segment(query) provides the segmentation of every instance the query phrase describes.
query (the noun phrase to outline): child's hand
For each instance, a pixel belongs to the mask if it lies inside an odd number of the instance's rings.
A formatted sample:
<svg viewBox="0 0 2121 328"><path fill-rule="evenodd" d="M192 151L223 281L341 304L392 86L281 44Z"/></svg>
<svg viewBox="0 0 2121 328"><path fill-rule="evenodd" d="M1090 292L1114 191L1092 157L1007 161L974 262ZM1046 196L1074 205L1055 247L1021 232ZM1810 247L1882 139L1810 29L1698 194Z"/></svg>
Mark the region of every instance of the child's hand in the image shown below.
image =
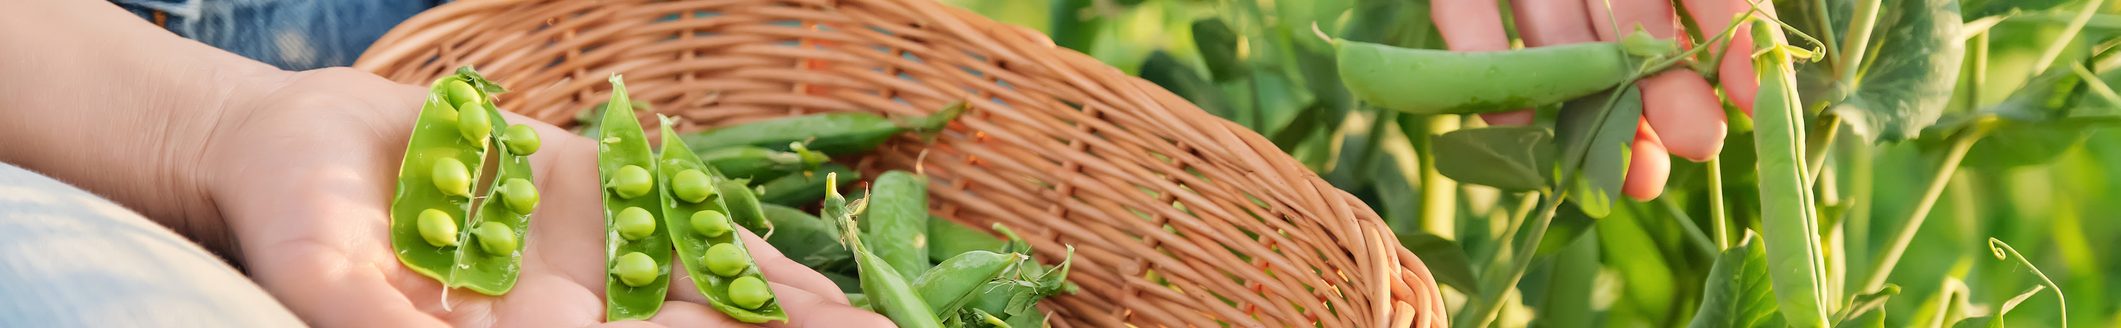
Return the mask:
<svg viewBox="0 0 2121 328"><path fill-rule="evenodd" d="M498 298L461 290L446 293L437 282L406 269L390 249L388 208L410 129L426 90L390 82L349 68L300 72L274 92L232 105L205 146L206 171L202 177L236 241L243 264L257 281L304 320L324 326L583 326L603 322L605 275L604 224L594 142L530 119L508 113L509 122L535 126L545 145L531 157L543 200L534 214L521 276L511 292ZM789 260L748 232L744 236L792 321L785 326L888 326L883 317L849 306L842 292L822 275ZM651 322L671 326L739 326L736 322L708 307L683 270L674 270L669 301Z"/></svg>

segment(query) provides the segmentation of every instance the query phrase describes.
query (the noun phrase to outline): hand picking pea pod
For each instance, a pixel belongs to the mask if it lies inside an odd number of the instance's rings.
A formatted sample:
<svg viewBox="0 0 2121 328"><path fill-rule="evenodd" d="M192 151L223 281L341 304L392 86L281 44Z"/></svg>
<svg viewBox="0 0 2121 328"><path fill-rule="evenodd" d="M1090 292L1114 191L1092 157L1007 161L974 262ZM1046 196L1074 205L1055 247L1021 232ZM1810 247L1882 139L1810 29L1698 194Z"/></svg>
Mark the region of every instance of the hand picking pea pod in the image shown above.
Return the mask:
<svg viewBox="0 0 2121 328"><path fill-rule="evenodd" d="M464 233L470 238L461 238L467 245L457 252L455 269L449 274L450 286L459 286L487 295L502 295L511 290L519 276L530 216L539 201L539 194L534 185L529 156L536 151L541 142L528 125L508 125L503 129L493 131L493 137L500 141L496 171L491 185ZM488 114L493 122L506 125L505 120L488 102Z"/></svg>
<svg viewBox="0 0 2121 328"><path fill-rule="evenodd" d="M391 239L394 252L400 261L413 271L447 284L463 239L462 232L471 230L465 224L474 203L472 184L480 179L479 166L485 158L491 126L488 94L504 91L465 66L455 74L435 80L415 122L400 168L391 206Z"/></svg>
<svg viewBox="0 0 2121 328"><path fill-rule="evenodd" d="M792 143L803 143L811 149L831 155L839 155L866 152L872 150L893 136L908 130L923 133L935 133L968 109L964 102L957 102L934 114L900 121L869 113L839 112L790 117L731 126L681 135L696 152L704 152L724 147L747 145L772 148L787 147Z"/></svg>
<svg viewBox="0 0 2121 328"><path fill-rule="evenodd" d="M654 214L664 208L660 196L650 194L656 191L653 173L657 166L641 125L635 118L629 97L621 77L614 74L610 79L613 89L612 97L604 111L599 140L598 163L599 175L604 184L603 192L607 225L607 266L610 270L607 280L607 319L613 321L648 319L658 312L667 292L672 247L667 231Z"/></svg>
<svg viewBox="0 0 2121 328"><path fill-rule="evenodd" d="M739 186L733 190L715 188L722 178L713 168L709 167L679 139L673 138L663 142L659 170L659 179L664 206L662 210L672 243L699 291L709 302L711 307L737 320L749 323L787 320L787 315L775 300L774 295L734 227L732 216L755 215L764 220L756 199L749 196L750 189L741 187L741 180L725 180ZM660 128L663 135L676 135L670 120L665 118ZM730 211L738 208L749 208L743 211Z"/></svg>
<svg viewBox="0 0 2121 328"><path fill-rule="evenodd" d="M871 185L868 207L859 223L865 232L875 239L897 240L902 242L883 243L872 247L876 254L905 276L919 276L930 267L927 251L927 233L928 224L926 179L910 172L894 170L880 175Z"/></svg>
<svg viewBox="0 0 2121 328"><path fill-rule="evenodd" d="M1656 40L1639 31L1627 42L1592 42L1504 51L1472 52L1406 48L1341 39L1334 40L1339 75L1351 93L1366 102L1381 107L1418 114L1460 114L1504 111L1561 102L1612 88L1635 73L1636 64L1631 57L1663 54L1676 47L1670 41Z"/></svg>

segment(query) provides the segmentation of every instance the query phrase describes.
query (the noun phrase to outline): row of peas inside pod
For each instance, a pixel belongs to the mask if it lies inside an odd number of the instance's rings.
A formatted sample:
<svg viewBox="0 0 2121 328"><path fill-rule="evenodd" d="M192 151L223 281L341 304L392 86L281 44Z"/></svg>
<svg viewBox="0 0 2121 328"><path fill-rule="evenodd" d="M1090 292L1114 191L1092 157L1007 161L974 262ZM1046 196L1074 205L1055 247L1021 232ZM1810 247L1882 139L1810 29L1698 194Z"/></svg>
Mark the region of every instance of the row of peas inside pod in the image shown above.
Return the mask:
<svg viewBox="0 0 2121 328"><path fill-rule="evenodd" d="M452 288L465 288L487 295L501 295L511 290L520 272L523 241L528 227L528 221L539 201L528 157L540 148L540 138L529 126L508 124L493 103L493 96L507 91L483 77L468 66L434 82L414 124L400 170L391 209L391 234L394 253L408 268ZM496 164L490 173L482 165L490 159ZM473 188L477 181L493 181L490 185Z"/></svg>

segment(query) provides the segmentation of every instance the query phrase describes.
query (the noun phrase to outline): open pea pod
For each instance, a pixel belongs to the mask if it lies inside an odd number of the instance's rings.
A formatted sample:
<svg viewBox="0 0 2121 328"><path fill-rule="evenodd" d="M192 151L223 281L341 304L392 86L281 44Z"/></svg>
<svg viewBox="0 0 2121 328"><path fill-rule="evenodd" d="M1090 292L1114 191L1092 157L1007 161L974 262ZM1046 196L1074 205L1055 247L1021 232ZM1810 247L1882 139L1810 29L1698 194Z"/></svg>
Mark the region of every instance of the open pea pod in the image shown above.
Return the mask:
<svg viewBox="0 0 2121 328"><path fill-rule="evenodd" d="M787 315L775 300L767 282L736 231L733 216L752 216L764 221L755 197L750 197L750 189L741 187L741 180L727 180L688 149L682 140L671 138L663 142L658 178L664 205L662 209L672 243L698 289L713 308L737 320L750 323L787 320ZM667 117L660 126L664 135L676 135ZM718 182L736 182L736 189L717 188ZM733 208L748 208L750 213L740 213Z"/></svg>
<svg viewBox="0 0 2121 328"><path fill-rule="evenodd" d="M466 247L457 252L455 269L449 274L450 286L462 287L487 295L502 295L511 290L520 274L523 253L530 216L539 202L539 192L533 183L534 179L529 156L539 148L540 141L533 129L524 125L507 125L504 119L490 102L486 104L491 120L507 127L493 132L493 137L503 145L497 153L497 166L491 184L464 232Z"/></svg>
<svg viewBox="0 0 2121 328"><path fill-rule="evenodd" d="M658 312L667 292L672 248L666 228L657 221L657 212L664 207L660 196L652 194L656 191L653 173L657 165L641 126L634 116L630 100L621 77L614 75L610 79L614 89L611 100L605 109L600 129L598 159L599 176L604 183L603 194L607 224L607 303L607 320L614 321L648 319Z"/></svg>
<svg viewBox="0 0 2121 328"><path fill-rule="evenodd" d="M474 82L489 84L466 68L453 75L436 80L415 121L400 168L391 206L391 240L394 253L408 269L439 281L447 282L459 248L463 244L460 232L472 207L473 183L478 180L491 126L486 111L486 92L474 86Z"/></svg>

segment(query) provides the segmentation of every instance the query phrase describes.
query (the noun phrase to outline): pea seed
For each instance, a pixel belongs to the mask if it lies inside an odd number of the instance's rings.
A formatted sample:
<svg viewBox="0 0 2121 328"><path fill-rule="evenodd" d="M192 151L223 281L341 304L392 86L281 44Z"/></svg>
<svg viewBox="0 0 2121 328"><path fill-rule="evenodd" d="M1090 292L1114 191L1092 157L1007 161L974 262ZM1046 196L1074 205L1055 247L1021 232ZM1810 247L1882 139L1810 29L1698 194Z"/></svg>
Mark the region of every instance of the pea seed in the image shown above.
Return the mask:
<svg viewBox="0 0 2121 328"><path fill-rule="evenodd" d="M448 102L453 104L470 102L475 103L483 102L485 99L479 95L476 89L467 82L460 78L448 78L446 83L444 81L443 90L447 98Z"/></svg>
<svg viewBox="0 0 2121 328"><path fill-rule="evenodd" d="M465 164L454 158L441 158L435 162L430 177L436 187L446 195L463 196L470 196L471 179L469 171Z"/></svg>
<svg viewBox="0 0 2121 328"><path fill-rule="evenodd" d="M503 183L501 192L504 202L509 208L517 213L530 213L540 201L540 196L534 185L528 179L518 178L512 178Z"/></svg>
<svg viewBox="0 0 2121 328"><path fill-rule="evenodd" d="M458 107L458 130L466 139L476 145L484 147L492 130L492 123L489 114L484 106L475 102L463 102Z"/></svg>
<svg viewBox="0 0 2121 328"><path fill-rule="evenodd" d="M513 230L505 224L497 222L483 222L472 233L478 238L482 249L492 254L500 255L509 253L516 249L518 242Z"/></svg>
<svg viewBox="0 0 2121 328"><path fill-rule="evenodd" d="M670 187L678 198L687 202L696 203L703 201L709 196L714 194L714 188L707 175L696 169L687 169L676 174L672 179Z"/></svg>
<svg viewBox="0 0 2121 328"><path fill-rule="evenodd" d="M695 231L703 235L710 237L718 237L730 232L732 229L726 214L716 211L708 210L696 212L690 217L690 222Z"/></svg>
<svg viewBox="0 0 2121 328"><path fill-rule="evenodd" d="M653 282L660 276L657 263L646 254L639 252L631 252L620 256L612 272L620 278L621 282L628 286L639 287L647 285Z"/></svg>
<svg viewBox="0 0 2121 328"><path fill-rule="evenodd" d="M648 193L653 188L653 182L647 170L639 166L633 165L627 165L620 168L609 183L610 187L623 198L634 198Z"/></svg>
<svg viewBox="0 0 2121 328"><path fill-rule="evenodd" d="M419 214L417 221L417 229L422 238L429 244L436 247L454 246L458 244L457 237L458 228L452 217L448 213L435 209L426 209Z"/></svg>
<svg viewBox="0 0 2121 328"><path fill-rule="evenodd" d="M639 207L628 207L620 212L616 219L618 233L627 240L636 240L647 237L653 233L656 227L655 219L648 211Z"/></svg>
<svg viewBox="0 0 2121 328"><path fill-rule="evenodd" d="M756 309L775 298L770 289L763 280L753 276L746 276L735 279L728 287L728 293L732 301L741 307L748 309Z"/></svg>
<svg viewBox="0 0 2121 328"><path fill-rule="evenodd" d="M725 277L734 276L750 266L748 257L735 246L728 243L714 245L708 249L704 257L704 262L712 273Z"/></svg>
<svg viewBox="0 0 2121 328"><path fill-rule="evenodd" d="M511 125L504 129L502 136L502 142L510 153L522 156L530 155L536 152L541 146L541 142L540 138L532 128L526 125L516 124L518 125Z"/></svg>

